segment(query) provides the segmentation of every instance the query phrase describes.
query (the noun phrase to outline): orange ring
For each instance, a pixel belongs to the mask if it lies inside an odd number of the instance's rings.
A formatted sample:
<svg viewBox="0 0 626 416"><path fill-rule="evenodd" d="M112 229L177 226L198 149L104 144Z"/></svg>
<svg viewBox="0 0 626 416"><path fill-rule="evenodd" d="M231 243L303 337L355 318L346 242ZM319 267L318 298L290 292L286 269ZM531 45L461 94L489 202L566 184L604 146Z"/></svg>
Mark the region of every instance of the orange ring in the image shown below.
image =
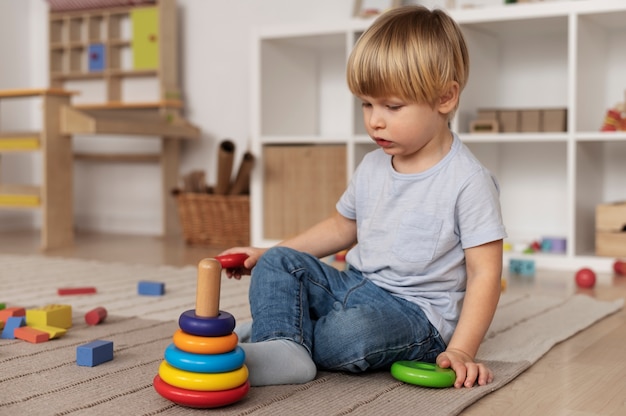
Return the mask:
<svg viewBox="0 0 626 416"><path fill-rule="evenodd" d="M182 350L190 353L205 354L220 354L230 352L236 348L238 341L237 335L233 332L229 335L218 337L205 337L193 335L186 333L179 328L173 335L173 342L175 346Z"/></svg>

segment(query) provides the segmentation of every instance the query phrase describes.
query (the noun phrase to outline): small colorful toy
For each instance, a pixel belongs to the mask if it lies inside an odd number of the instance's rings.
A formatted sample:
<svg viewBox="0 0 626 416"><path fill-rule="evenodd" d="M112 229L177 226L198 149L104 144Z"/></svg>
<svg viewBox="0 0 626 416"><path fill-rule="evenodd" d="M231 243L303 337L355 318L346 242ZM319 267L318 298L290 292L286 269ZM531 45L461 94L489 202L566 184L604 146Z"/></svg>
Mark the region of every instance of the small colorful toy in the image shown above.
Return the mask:
<svg viewBox="0 0 626 416"><path fill-rule="evenodd" d="M72 288L58 288L57 290L57 294L61 296L66 295L72 295L91 294L95 294L97 290L96 289L95 287L76 287Z"/></svg>
<svg viewBox="0 0 626 416"><path fill-rule="evenodd" d="M516 274L526 276L533 276L535 273L535 264L533 260L527 259L509 259L509 272L512 274Z"/></svg>
<svg viewBox="0 0 626 416"><path fill-rule="evenodd" d="M444 369L433 363L414 361L398 361L393 364L391 368L391 375L395 378L406 383L427 387L438 388L445 388L453 386L456 379L456 374L453 370L448 368Z"/></svg>
<svg viewBox="0 0 626 416"><path fill-rule="evenodd" d="M196 303L196 310L187 310L180 315L179 322L180 329L173 335L173 343L166 348L158 373L153 380L154 389L163 397L180 405L197 408L212 408L226 406L242 399L249 392L248 370L244 363L245 359L244 351L237 346L238 340L237 336L233 331L235 327L235 319L230 313L219 310L220 283L222 267L229 268L242 267L247 255L243 254L231 255L201 260L198 265Z"/></svg>
<svg viewBox="0 0 626 416"><path fill-rule="evenodd" d="M106 318L108 314L106 309L103 307L98 307L91 310L85 314L84 318L86 323L91 326L96 325L103 322Z"/></svg>
<svg viewBox="0 0 626 416"><path fill-rule="evenodd" d="M113 341L97 340L77 347L76 354L76 361L79 366L86 366L93 367L108 361L113 360Z"/></svg>
<svg viewBox="0 0 626 416"><path fill-rule="evenodd" d="M138 281L137 291L139 295L156 296L160 296L164 295L165 291L165 284L161 282L147 281Z"/></svg>
<svg viewBox="0 0 626 416"><path fill-rule="evenodd" d="M578 287L586 289L593 288L596 282L596 275L594 271L588 268L582 268L576 273L575 278L576 283Z"/></svg>

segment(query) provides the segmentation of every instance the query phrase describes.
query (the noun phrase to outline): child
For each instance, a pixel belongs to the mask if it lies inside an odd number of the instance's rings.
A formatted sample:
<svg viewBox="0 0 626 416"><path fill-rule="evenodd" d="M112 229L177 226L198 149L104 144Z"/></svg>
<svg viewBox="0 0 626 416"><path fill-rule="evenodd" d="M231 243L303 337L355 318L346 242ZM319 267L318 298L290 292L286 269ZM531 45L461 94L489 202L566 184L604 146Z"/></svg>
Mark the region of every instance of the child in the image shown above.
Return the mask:
<svg viewBox="0 0 626 416"><path fill-rule="evenodd" d="M238 278L251 271L250 302L253 319L252 326L238 328L253 385L303 383L314 379L317 369L356 372L389 368L397 360L431 361L456 372L455 388L491 383L494 374L484 365L473 360L492 319L499 298L502 263L502 240L506 235L501 218L497 181L448 128L468 76L468 51L457 24L441 10L430 11L422 6L406 6L383 13L357 42L347 65L348 88L361 100L366 131L379 148L365 156L336 207L337 213L302 233L269 249L237 246L222 253L247 252L245 270L227 270L228 276ZM350 247L347 271L338 271L317 259Z"/></svg>

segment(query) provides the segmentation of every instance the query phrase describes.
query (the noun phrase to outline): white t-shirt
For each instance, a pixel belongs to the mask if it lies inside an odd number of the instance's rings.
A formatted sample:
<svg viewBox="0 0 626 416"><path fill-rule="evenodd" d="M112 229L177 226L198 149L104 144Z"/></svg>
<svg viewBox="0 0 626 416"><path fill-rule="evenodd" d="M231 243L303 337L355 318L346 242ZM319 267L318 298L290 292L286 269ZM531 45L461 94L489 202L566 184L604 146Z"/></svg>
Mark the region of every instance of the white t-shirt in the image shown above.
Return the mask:
<svg viewBox="0 0 626 416"><path fill-rule="evenodd" d="M480 245L507 237L501 214L497 180L475 157L455 134L451 150L439 163L426 171L414 174L400 174L393 169L391 157L379 149L367 154L355 172L349 186L336 205L338 212L347 218L356 220L358 244L348 252L346 261L379 286L397 296L419 305L447 343L450 339L458 321L465 292L467 279L463 249Z"/></svg>

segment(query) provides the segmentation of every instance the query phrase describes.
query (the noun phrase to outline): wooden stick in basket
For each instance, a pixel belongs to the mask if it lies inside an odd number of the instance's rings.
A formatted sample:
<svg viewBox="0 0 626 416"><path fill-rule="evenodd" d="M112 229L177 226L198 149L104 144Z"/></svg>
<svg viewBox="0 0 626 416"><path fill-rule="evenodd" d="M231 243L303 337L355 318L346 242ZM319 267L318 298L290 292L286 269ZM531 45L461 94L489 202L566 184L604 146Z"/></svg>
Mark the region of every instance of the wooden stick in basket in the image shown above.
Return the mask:
<svg viewBox="0 0 626 416"><path fill-rule="evenodd" d="M218 153L218 162L217 183L214 190L215 194L223 195L227 194L230 187L230 183L231 179L233 162L235 151L235 144L230 140L224 140L220 145Z"/></svg>
<svg viewBox="0 0 626 416"><path fill-rule="evenodd" d="M245 194L249 193L250 177L253 166L254 166L255 158L250 152L246 152L243 157L243 159L240 166L234 183L228 193L232 195Z"/></svg>

